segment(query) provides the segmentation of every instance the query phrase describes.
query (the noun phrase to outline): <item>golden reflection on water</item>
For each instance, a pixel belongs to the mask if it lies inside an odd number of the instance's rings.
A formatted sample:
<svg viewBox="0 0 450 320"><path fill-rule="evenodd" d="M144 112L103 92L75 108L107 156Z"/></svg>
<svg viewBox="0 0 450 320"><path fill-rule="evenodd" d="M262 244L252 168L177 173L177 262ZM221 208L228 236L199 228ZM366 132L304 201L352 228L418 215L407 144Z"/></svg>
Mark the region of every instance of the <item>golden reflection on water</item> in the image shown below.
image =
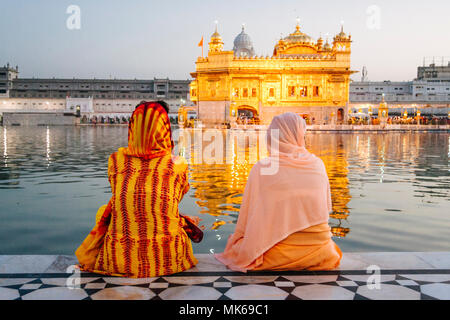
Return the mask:
<svg viewBox="0 0 450 320"><path fill-rule="evenodd" d="M200 139L202 130L185 129L181 131L178 144L178 153L188 160L190 171L191 187L194 191L194 196L202 214L208 214L216 217L225 216L233 216L232 220L218 219L213 223L211 229L216 230L227 223L236 223L243 194L248 176L253 165L259 160L267 156L265 140L265 132L251 131L217 130L215 139ZM344 237L349 231L349 227L342 227L342 222L347 219L349 212L347 205L351 198L349 189L348 166L343 140L337 136L330 144L330 137L318 134L307 135L307 149L322 159L326 167L330 182L333 206L330 223L334 236ZM223 149L215 153L210 152L213 146L217 149Z"/></svg>
<svg viewBox="0 0 450 320"><path fill-rule="evenodd" d="M407 251L413 249L420 251L448 251L448 241L442 241L450 228L448 216L450 205L450 136L448 132L387 132L369 133L307 132L306 139L307 149L323 159L329 175L334 211L329 218L334 236L347 238L336 241L343 251ZM127 127L68 127L2 127L3 135L0 145L0 197L4 223L0 225L0 234L13 241L0 242L0 251L6 254L41 254L42 247L56 253L71 254L92 227L92 218L99 207L110 199L110 187L107 180L107 160L110 154L127 143ZM219 131L224 152L209 153L209 143L191 145L187 143L194 130L173 130L183 134L175 151L189 159L195 156L200 159L203 152L207 156L199 161L189 161L191 189L179 209L193 215L199 212L205 226L205 240L195 246L195 251L205 253L224 249L228 236L234 231L245 186L251 168L255 162L265 156L265 141L253 133L246 137L245 133L233 130ZM27 220L25 233L23 219ZM48 235L39 238L36 234Z"/></svg>

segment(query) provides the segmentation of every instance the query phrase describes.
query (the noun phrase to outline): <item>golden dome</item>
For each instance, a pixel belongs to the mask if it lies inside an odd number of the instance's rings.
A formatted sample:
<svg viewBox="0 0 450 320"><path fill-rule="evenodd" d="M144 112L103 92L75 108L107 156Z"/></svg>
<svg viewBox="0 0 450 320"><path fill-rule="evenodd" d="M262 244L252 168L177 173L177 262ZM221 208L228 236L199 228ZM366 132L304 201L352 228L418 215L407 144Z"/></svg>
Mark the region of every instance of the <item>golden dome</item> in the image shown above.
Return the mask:
<svg viewBox="0 0 450 320"><path fill-rule="evenodd" d="M221 35L217 32L217 28L214 33L211 35L211 39L216 38L216 39L219 38L221 39Z"/></svg>
<svg viewBox="0 0 450 320"><path fill-rule="evenodd" d="M296 28L296 30L288 36L284 38L284 41L292 43L314 43L314 40L308 35L300 31L300 27L299 23L297 23Z"/></svg>

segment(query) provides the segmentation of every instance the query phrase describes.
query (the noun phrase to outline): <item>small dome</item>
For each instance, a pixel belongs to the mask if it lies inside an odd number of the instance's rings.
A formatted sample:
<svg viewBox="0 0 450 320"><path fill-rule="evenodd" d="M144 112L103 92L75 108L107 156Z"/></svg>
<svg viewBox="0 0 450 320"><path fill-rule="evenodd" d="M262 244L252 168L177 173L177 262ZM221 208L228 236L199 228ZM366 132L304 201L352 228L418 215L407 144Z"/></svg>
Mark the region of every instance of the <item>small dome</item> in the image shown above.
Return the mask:
<svg viewBox="0 0 450 320"><path fill-rule="evenodd" d="M300 31L300 27L298 23L296 27L296 31L292 33L288 36L284 38L285 41L293 43L313 43L315 42L311 37L304 33Z"/></svg>
<svg viewBox="0 0 450 320"><path fill-rule="evenodd" d="M253 57L255 54L253 46L251 39L248 34L245 33L244 26L242 26L242 30L240 34L238 34L234 40L234 48L233 46L234 55L240 57Z"/></svg>

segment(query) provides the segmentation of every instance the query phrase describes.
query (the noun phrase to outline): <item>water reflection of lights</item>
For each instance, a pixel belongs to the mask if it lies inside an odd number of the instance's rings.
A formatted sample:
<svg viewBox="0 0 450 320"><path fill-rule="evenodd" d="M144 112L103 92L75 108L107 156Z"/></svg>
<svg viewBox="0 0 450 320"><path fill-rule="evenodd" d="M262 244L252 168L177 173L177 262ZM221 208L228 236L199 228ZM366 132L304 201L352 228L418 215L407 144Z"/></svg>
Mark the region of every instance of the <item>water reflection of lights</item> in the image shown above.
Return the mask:
<svg viewBox="0 0 450 320"><path fill-rule="evenodd" d="M46 154L47 166L51 165L50 164L50 152L51 154L50 145L50 131L48 126L47 125L46 136Z"/></svg>
<svg viewBox="0 0 450 320"><path fill-rule="evenodd" d="M345 237L349 232L351 230L348 228L341 227L339 226L334 226L336 227L331 227L331 231L333 235L333 236L341 238Z"/></svg>
<svg viewBox="0 0 450 320"><path fill-rule="evenodd" d="M381 161L380 170L380 183L383 183L384 176L385 170L385 146L383 143L383 145L380 152Z"/></svg>
<svg viewBox="0 0 450 320"><path fill-rule="evenodd" d="M4 165L5 167L9 166L7 164L8 151L7 153L7 131L6 127L4 127L3 134L3 144L4 150L3 154L4 160Z"/></svg>
<svg viewBox="0 0 450 320"><path fill-rule="evenodd" d="M191 189L194 193L193 197L197 199L196 203L199 207L199 213L218 217L207 228L213 232L216 239L224 239L220 232L223 225L236 223L245 186L252 166L260 159L264 158L267 154L265 143L265 132L242 132L224 131L225 150L222 154L225 162L212 164L207 162L203 153L203 148L208 148L208 143L195 141L195 135L202 132L186 129L180 133L180 139L178 143L178 154L183 155L187 159L201 160L201 162L194 161L189 167ZM347 154L350 150L346 147L342 137L336 136L336 141L329 143L330 136L311 134L307 140L307 148L323 160L329 174L333 204L333 212L329 218L335 220L331 223L333 235L342 237L346 235L350 229L340 227L340 223L344 222L350 214L347 205L351 198L349 190ZM370 157L365 147L370 148L370 142L366 146L367 140L358 137L357 142L360 146L364 146L364 159Z"/></svg>
<svg viewBox="0 0 450 320"><path fill-rule="evenodd" d="M338 212L334 212L330 214L330 217L336 219L347 219L349 215L348 213Z"/></svg>
<svg viewBox="0 0 450 320"><path fill-rule="evenodd" d="M221 220L217 220L216 218L216 220L213 224L211 228L211 229L215 230L219 228L221 226L226 224L226 222Z"/></svg>

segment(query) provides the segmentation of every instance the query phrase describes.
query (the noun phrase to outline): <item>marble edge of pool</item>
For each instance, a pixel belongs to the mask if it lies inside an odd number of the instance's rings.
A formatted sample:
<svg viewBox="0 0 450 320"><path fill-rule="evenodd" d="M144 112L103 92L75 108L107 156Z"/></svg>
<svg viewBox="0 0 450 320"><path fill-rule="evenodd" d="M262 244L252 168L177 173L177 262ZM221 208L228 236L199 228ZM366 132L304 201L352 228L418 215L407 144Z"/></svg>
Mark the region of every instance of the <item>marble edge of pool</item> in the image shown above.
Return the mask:
<svg viewBox="0 0 450 320"><path fill-rule="evenodd" d="M356 252L344 253L339 267L336 271L357 270L362 270L366 271L369 266L376 266L383 270L450 270L450 251L448 252ZM75 256L67 255L0 255L0 274L28 274L63 273L72 272L68 268L77 262ZM199 261L195 267L183 273L193 273L211 272L222 273L233 272L214 258L213 254L195 254Z"/></svg>

